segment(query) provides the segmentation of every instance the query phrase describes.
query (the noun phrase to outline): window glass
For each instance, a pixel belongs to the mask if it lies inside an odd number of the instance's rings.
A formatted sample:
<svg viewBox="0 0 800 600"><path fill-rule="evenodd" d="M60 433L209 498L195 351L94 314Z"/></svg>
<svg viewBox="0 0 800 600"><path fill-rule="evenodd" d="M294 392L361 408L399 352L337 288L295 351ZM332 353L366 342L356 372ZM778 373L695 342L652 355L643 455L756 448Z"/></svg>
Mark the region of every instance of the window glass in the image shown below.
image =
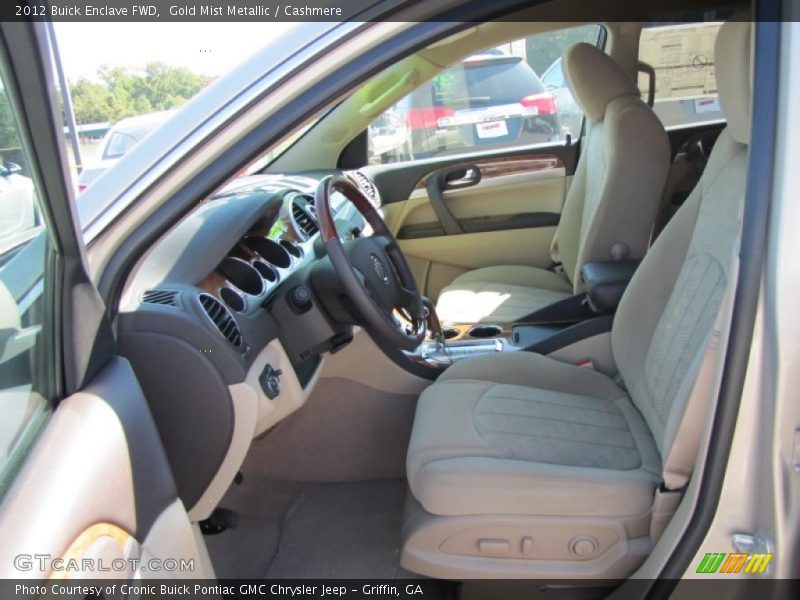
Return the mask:
<svg viewBox="0 0 800 600"><path fill-rule="evenodd" d="M523 145L564 142L566 135L579 136L584 118L565 85L559 59L567 47L582 40L597 45L602 38L600 25L585 25L513 41L476 53L440 73L409 94L370 124L367 134L369 163L386 163Z"/></svg>
<svg viewBox="0 0 800 600"><path fill-rule="evenodd" d="M0 81L0 207L0 252L4 252L32 238L40 230L40 220L35 199L35 191L27 169L27 162L21 147L19 132L4 88Z"/></svg>
<svg viewBox="0 0 800 600"><path fill-rule="evenodd" d="M639 48L639 60L653 67L655 74L655 97L654 110L666 128L724 119L718 97L714 69L714 45L721 22L706 23L676 24L647 27L642 30ZM644 98L647 94L648 76L639 76L639 86Z"/></svg>
<svg viewBox="0 0 800 600"><path fill-rule="evenodd" d="M122 156L134 146L160 123L150 123L145 125L112 131L104 150L103 158L117 158Z"/></svg>
<svg viewBox="0 0 800 600"><path fill-rule="evenodd" d="M47 298L52 289L44 275L48 254L52 249L47 230L43 224L36 187L30 176L30 162L22 147L20 134L8 96L3 86L0 92L0 202L3 208L0 212L0 496L4 492L30 441L49 412L49 404L46 399L52 392L48 384L52 381L51 372L54 361L48 352L45 332L52 322L47 313Z"/></svg>

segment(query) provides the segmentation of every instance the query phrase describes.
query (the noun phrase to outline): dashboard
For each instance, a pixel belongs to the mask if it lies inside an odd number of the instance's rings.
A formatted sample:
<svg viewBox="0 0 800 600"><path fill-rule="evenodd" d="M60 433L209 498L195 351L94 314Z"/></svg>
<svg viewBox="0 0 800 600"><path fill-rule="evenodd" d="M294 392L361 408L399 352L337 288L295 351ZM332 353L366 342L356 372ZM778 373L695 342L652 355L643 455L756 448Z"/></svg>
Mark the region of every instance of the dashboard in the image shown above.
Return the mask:
<svg viewBox="0 0 800 600"><path fill-rule="evenodd" d="M352 337L352 326L326 318L324 309L304 310L304 301L311 305L311 286L305 284L327 261L318 228L314 194L321 179L335 171L312 171L288 175L257 175L238 178L204 202L159 240L141 261L128 283L116 325L121 353L130 361L147 397L174 474L179 494L194 521L206 518L232 481L253 438L263 434L301 406L312 391L326 352L345 345ZM362 215L339 193L330 199L339 238L358 237L366 226ZM377 189L367 174L357 171L347 173L376 207L381 204Z"/></svg>

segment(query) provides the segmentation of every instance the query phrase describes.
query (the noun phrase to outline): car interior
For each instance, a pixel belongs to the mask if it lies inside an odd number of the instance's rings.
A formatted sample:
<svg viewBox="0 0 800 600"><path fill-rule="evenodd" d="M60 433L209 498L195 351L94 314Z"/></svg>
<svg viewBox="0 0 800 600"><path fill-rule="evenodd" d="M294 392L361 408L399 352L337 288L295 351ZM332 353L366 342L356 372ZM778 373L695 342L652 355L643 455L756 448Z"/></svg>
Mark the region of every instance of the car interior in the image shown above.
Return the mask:
<svg viewBox="0 0 800 600"><path fill-rule="evenodd" d="M733 302L749 155L754 27L745 5L708 6L694 18L643 14L602 24L501 20L466 26L401 57L314 116L280 149L202 200L143 254L127 281L113 322L119 357L59 418L77 419L122 378L134 381L128 393L145 398L153 420L129 414L124 428L136 460L119 478L137 495L141 479L164 478L159 498L149 494L125 510L131 523L162 523L143 545L203 556L205 574L221 578L292 578L578 579L618 581L654 572L687 523L679 510L707 441ZM497 141L538 119L542 98L521 102L522 113L470 98L455 98L455 110L414 106L402 99L426 84L440 102L449 79L437 75L487 51L528 39L528 52L543 35L566 40L548 63L559 60L567 89L583 117L581 128L535 144ZM642 36L675 41L667 23L701 30L710 55L678 82L674 63L641 67ZM675 91L702 70L702 99L689 102ZM160 509L169 498L172 513L185 508L192 530L182 534ZM693 118L665 127L664 111L690 108ZM493 141L483 146L456 134L464 128ZM407 146L393 160L387 135ZM22 493L4 518L25 507ZM378 134L383 145L377 154L368 150ZM458 137L456 151L437 151ZM425 118L407 118L410 110L425 111ZM718 111L701 119L708 104ZM119 426L106 414L108 431Z"/></svg>

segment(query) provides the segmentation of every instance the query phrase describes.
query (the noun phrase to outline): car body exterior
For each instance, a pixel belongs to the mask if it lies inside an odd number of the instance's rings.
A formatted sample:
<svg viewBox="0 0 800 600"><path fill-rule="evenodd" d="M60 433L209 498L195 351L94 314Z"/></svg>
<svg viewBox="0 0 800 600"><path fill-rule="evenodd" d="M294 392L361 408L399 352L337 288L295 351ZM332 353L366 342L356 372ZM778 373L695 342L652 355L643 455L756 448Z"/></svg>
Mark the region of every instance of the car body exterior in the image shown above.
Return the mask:
<svg viewBox="0 0 800 600"><path fill-rule="evenodd" d="M39 219L35 199L35 190L31 179L21 174L21 167L15 163L9 163L0 166L0 239L4 240L0 250L0 254L28 239L39 223Z"/></svg>
<svg viewBox="0 0 800 600"><path fill-rule="evenodd" d="M405 160L411 157L412 150L410 146L411 140L408 127L402 118L391 112L385 112L369 125L369 140L370 162L393 162Z"/></svg>
<svg viewBox="0 0 800 600"><path fill-rule="evenodd" d="M555 96L546 91L532 68L520 57L491 51L469 57L457 65L444 71L412 92L396 105L395 112L404 118L410 132L413 155L418 158L436 155L446 151L503 144L516 140L540 143L559 139L560 133Z"/></svg>
<svg viewBox="0 0 800 600"><path fill-rule="evenodd" d="M135 145L155 128L169 118L174 111L160 111L122 119L112 126L103 139L99 158L88 165L82 170L78 180L78 191L82 192L103 173L116 162Z"/></svg>
<svg viewBox="0 0 800 600"><path fill-rule="evenodd" d="M541 81L547 91L555 96L558 108L558 116L564 135L569 134L574 138L580 137L583 124L583 114L568 87L562 69L561 59L559 56L545 71L541 77Z"/></svg>

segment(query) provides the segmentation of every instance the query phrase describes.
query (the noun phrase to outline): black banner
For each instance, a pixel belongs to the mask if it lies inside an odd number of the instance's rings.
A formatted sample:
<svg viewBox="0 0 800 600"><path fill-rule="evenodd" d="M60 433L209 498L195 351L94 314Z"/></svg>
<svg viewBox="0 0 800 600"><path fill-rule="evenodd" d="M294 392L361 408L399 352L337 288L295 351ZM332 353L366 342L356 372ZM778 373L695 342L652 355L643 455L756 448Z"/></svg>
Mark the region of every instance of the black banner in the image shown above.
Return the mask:
<svg viewBox="0 0 800 600"><path fill-rule="evenodd" d="M496 600L509 599L562 598L601 599L611 595L620 600L640 600L654 593L662 597L687 598L729 598L748 597L782 599L798 598L798 582L793 580L773 580L758 578L735 578L715 577L684 580L633 580L622 582L610 580L512 580L472 580L464 582L452 582L427 579L357 580L315 579L301 580L163 580L61 579L38 582L34 580L0 580L0 597L4 600L18 599L71 600L110 600L134 598L141 600L158 600L255 599L266 598L294 600L392 600L396 599L453 600L460 598Z"/></svg>
<svg viewBox="0 0 800 600"><path fill-rule="evenodd" d="M669 14L652 14L652 9L638 0L621 0L608 5L601 2L584 2L577 10L573 5L567 15L557 4L547 0L494 0L488 4L485 0L426 2L407 0L4 0L0 5L0 21L151 22L244 22L263 21L288 22L397 21L440 21L473 22L481 12L480 20L586 22L629 20L662 21L693 21L726 18L733 14L737 5L721 6L707 0L678 0Z"/></svg>

